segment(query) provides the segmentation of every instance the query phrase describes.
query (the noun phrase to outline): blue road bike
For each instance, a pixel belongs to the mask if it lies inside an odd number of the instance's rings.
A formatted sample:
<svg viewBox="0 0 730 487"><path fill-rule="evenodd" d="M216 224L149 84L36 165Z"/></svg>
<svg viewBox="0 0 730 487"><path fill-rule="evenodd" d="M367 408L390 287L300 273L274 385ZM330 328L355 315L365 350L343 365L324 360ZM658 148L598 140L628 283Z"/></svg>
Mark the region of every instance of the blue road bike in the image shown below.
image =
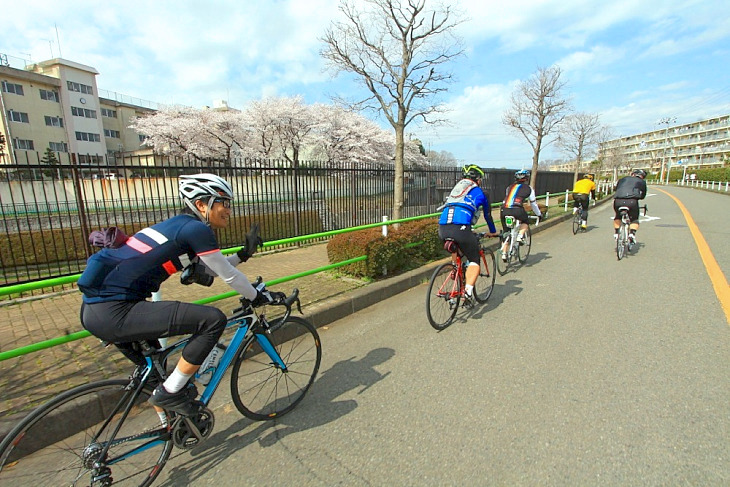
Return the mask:
<svg viewBox="0 0 730 487"><path fill-rule="evenodd" d="M297 289L289 296L282 296L272 304L285 307L284 315L270 321L245 298L241 298L241 306L229 317L228 328L235 330L209 382L199 398L198 411L195 416L184 416L168 411L157 411L147 401L155 386L167 377L166 363L177 363L170 356L184 347L189 337L164 348L159 348L149 341L135 342L135 348L145 356L146 365L137 366L129 379L110 379L86 384L64 392L32 412L10 431L0 443L0 485L71 486L151 485L164 466L174 446L185 449L193 448L211 434L216 419L208 406L227 369L231 367L230 384L233 403L243 415L254 420L272 420L290 412L303 398L315 379L321 360L321 343L315 327L302 318L291 316L292 304L301 311Z"/></svg>

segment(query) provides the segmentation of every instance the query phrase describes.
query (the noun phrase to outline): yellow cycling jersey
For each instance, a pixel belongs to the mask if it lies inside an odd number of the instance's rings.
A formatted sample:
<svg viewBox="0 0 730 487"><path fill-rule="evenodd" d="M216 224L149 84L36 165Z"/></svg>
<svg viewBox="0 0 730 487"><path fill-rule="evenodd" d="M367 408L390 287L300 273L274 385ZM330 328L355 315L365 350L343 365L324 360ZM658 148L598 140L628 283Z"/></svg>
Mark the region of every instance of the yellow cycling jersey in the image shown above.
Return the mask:
<svg viewBox="0 0 730 487"><path fill-rule="evenodd" d="M592 191L595 191L596 187L595 183L589 179L584 178L577 181L574 186L573 191L575 193L579 193L588 194Z"/></svg>

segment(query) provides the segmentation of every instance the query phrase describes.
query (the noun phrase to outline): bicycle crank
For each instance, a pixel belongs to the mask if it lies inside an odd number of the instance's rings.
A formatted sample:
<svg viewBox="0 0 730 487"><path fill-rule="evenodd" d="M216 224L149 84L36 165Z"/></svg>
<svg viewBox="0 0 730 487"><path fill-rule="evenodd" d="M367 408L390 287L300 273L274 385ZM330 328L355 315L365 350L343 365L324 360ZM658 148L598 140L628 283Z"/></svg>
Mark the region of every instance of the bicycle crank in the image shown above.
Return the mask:
<svg viewBox="0 0 730 487"><path fill-rule="evenodd" d="M190 417L182 416L178 416L174 424L172 431L172 436L173 444L179 448L184 449L190 449L196 446L213 432L215 421L214 415L210 409L204 408L195 416Z"/></svg>

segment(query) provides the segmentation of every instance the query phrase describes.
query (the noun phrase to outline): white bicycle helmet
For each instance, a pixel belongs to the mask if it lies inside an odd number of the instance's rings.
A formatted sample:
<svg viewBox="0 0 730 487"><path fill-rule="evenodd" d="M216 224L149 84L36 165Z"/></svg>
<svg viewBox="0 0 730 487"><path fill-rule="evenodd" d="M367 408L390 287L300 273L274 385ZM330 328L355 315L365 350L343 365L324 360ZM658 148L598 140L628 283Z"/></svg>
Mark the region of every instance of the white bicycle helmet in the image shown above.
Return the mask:
<svg viewBox="0 0 730 487"><path fill-rule="evenodd" d="M191 175L181 175L179 178L179 194L184 203L203 221L208 222L194 205L194 201L201 199L207 199L206 204L211 208L215 199L220 198L229 200L233 200L233 190L229 183L224 179L216 175L208 173L200 173Z"/></svg>

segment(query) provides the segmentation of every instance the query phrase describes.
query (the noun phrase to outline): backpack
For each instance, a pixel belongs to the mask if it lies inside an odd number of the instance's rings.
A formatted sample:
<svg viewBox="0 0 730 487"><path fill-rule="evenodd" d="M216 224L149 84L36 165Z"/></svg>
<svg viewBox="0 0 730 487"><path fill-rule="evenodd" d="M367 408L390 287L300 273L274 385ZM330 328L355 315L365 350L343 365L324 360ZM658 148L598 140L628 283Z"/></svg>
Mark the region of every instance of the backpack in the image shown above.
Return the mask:
<svg viewBox="0 0 730 487"><path fill-rule="evenodd" d="M91 232L88 238L89 243L91 246L103 248L117 248L122 246L129 238L121 229L115 226L114 226Z"/></svg>

